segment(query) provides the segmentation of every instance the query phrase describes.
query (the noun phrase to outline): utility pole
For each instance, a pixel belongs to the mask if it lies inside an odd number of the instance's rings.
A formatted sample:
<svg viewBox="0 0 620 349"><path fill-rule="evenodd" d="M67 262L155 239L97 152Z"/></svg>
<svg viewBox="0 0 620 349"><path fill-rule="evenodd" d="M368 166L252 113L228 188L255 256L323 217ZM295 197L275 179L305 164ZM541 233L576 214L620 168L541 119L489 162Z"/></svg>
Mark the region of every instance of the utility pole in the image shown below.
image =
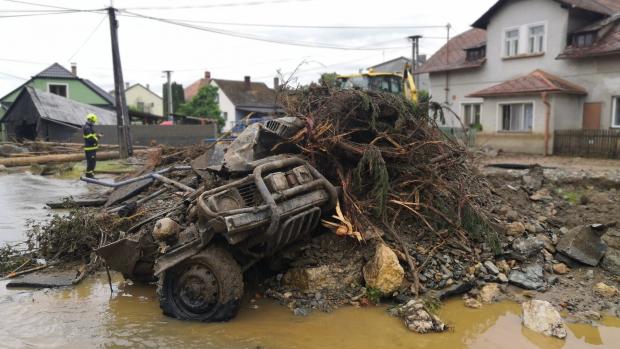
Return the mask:
<svg viewBox="0 0 620 349"><path fill-rule="evenodd" d="M115 98L117 121L119 152L120 158L124 159L132 155L133 151L129 126L130 125L129 116L126 100L124 83L121 65L117 31L118 27L118 22L116 19L116 9L109 6L108 11L110 26L112 52L115 88Z"/></svg>
<svg viewBox="0 0 620 349"><path fill-rule="evenodd" d="M168 94L167 98L168 108L168 113L170 117L170 120L174 122L173 109L172 89L171 84L171 75L172 71L168 70L164 71L163 71L167 76L167 88Z"/></svg>
<svg viewBox="0 0 620 349"><path fill-rule="evenodd" d="M414 79L414 82L416 86L416 88L419 88L419 80L418 75L414 73L418 69L419 65L419 39L423 37L420 35L414 35L408 37L410 40L412 44L411 73Z"/></svg>
<svg viewBox="0 0 620 349"><path fill-rule="evenodd" d="M449 66L450 62L450 33L451 25L449 22L446 26L446 55L445 59L446 63L446 66ZM445 101L446 105L450 105L450 97L449 99L450 91L449 83L450 81L449 70L445 70Z"/></svg>

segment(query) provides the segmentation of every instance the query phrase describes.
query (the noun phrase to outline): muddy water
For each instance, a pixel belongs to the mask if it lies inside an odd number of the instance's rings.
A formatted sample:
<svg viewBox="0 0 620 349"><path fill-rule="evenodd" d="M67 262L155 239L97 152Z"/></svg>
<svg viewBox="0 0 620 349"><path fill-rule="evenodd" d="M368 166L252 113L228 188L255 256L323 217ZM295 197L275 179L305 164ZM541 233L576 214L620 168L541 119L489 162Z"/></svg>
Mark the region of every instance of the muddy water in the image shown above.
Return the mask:
<svg viewBox="0 0 620 349"><path fill-rule="evenodd" d="M43 220L51 212L45 208L45 202L62 199L67 196L82 194L87 191L86 184L77 180L65 180L33 175L26 173L15 173L17 174L0 175L0 242L22 241L27 219Z"/></svg>
<svg viewBox="0 0 620 349"><path fill-rule="evenodd" d="M569 335L566 341L545 337L522 328L519 317L520 309L517 304L507 303L486 306L477 310L464 308L458 300L447 302L439 314L455 328L451 333L419 335L408 332L399 320L388 316L382 306L359 309L349 307L338 310L331 314L313 313L306 317L295 317L286 309L268 300L260 300L255 303L245 302L237 318L226 324L207 324L178 321L163 316L160 312L154 288L150 287L124 285L119 277L114 277L115 294L111 296L106 277L99 275L74 288L44 291L8 290L0 283L0 348L42 347L47 348L229 348L233 349L250 348L336 348L340 349L383 348L514 348L524 349L617 348L620 341L620 319L606 319L601 326L569 325Z"/></svg>

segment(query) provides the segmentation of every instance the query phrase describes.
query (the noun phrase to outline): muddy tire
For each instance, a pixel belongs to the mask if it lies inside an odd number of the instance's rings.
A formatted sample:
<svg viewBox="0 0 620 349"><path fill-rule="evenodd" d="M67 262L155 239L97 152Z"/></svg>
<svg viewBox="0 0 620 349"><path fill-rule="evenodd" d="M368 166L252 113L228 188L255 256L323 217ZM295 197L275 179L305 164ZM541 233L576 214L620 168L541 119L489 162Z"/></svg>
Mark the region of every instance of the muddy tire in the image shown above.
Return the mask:
<svg viewBox="0 0 620 349"><path fill-rule="evenodd" d="M238 265L230 253L220 246L209 246L205 250L163 273L159 279L158 288L160 307L165 315L179 319L209 322L226 321L236 316L240 305L240 300L243 294L243 282L242 273Z"/></svg>

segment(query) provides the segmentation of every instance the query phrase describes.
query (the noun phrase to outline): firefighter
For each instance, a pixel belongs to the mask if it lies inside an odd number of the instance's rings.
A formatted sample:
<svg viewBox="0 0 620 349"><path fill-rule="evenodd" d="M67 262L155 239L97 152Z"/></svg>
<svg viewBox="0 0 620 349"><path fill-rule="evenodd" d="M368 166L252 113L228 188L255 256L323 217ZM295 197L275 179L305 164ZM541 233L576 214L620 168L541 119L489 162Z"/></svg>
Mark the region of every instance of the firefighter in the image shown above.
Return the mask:
<svg viewBox="0 0 620 349"><path fill-rule="evenodd" d="M86 122L83 127L84 148L87 166L85 175L89 178L94 178L94 172L96 165L96 152L98 148L100 134L95 133L94 129L94 125L97 121L97 116L91 113L86 116Z"/></svg>

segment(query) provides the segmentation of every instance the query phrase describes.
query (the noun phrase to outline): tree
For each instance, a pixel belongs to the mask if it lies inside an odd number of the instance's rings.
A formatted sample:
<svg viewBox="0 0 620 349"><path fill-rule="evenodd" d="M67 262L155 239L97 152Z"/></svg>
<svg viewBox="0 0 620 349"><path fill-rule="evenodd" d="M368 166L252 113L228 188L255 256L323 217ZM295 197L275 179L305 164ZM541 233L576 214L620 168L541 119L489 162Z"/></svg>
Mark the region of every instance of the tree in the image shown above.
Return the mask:
<svg viewBox="0 0 620 349"><path fill-rule="evenodd" d="M201 87L197 94L189 101L181 105L177 111L180 114L188 116L193 116L212 119L216 120L220 128L225 125L225 121L221 115L221 112L219 108L218 97L218 88L210 85L206 85Z"/></svg>
<svg viewBox="0 0 620 349"><path fill-rule="evenodd" d="M319 80L319 84L324 87L330 88L335 88L336 86L336 79L338 74L335 72L331 72L333 73L325 73L321 74L321 76Z"/></svg>
<svg viewBox="0 0 620 349"><path fill-rule="evenodd" d="M172 97L173 111L178 112L180 106L185 102L183 85L173 82L171 88L172 86ZM170 114L168 110L168 84L164 82L163 87L163 112L164 116L168 116Z"/></svg>

